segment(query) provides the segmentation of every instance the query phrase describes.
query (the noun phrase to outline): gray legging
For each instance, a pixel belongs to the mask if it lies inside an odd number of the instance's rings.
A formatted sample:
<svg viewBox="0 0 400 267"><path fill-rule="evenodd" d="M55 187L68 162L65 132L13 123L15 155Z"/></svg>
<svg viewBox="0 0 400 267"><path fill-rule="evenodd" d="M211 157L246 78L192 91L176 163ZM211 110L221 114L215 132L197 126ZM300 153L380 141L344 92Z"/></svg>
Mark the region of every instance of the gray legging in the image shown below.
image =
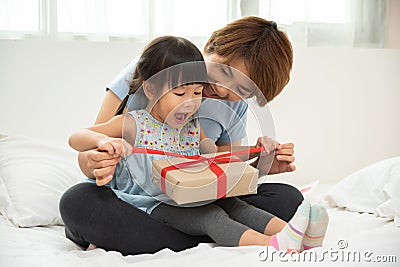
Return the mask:
<svg viewBox="0 0 400 267"><path fill-rule="evenodd" d="M179 207L166 204L161 204L152 211L151 216L185 233L192 235L209 235L217 244L225 246L237 246L243 233L250 228L261 233L263 233L267 224L275 216L265 211L257 208L235 197L220 199L206 205L194 207Z"/></svg>

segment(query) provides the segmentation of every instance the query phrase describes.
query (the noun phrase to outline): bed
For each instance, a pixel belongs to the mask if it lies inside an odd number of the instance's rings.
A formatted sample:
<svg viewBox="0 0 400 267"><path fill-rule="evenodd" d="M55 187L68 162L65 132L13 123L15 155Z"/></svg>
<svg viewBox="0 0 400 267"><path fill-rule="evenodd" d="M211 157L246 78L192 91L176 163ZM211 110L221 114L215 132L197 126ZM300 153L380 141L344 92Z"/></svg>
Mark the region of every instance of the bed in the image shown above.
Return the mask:
<svg viewBox="0 0 400 267"><path fill-rule="evenodd" d="M356 265L368 263L368 266L399 266L400 258L400 171L400 157L385 159L358 171L334 184L315 183L302 187L305 197L313 203L319 202L327 207L330 220L324 246L298 255L281 255L269 247L254 246L230 248L203 243L193 248L178 253L165 249L156 253L132 256L123 256L118 252L99 249L84 251L65 237L62 222L58 210L59 197L70 186L81 181L83 177L77 165L76 154L64 144L53 143L48 141L18 136L6 136L2 135L0 142L0 266L128 266L136 264L142 266L221 266L265 266L269 265L278 266L292 262L309 267L310 262L318 262L322 264Z"/></svg>

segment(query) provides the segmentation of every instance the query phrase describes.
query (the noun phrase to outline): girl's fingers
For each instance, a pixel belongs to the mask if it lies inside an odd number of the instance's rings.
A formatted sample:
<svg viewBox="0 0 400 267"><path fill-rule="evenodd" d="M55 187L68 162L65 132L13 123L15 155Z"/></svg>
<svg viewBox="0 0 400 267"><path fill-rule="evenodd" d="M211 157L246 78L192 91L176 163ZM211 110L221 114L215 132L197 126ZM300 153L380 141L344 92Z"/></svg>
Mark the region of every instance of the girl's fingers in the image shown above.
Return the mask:
<svg viewBox="0 0 400 267"><path fill-rule="evenodd" d="M282 146L279 142L275 141L274 148L273 146L272 150L278 150L282 149Z"/></svg>
<svg viewBox="0 0 400 267"><path fill-rule="evenodd" d="M122 143L117 141L117 142L112 143L112 144L114 148L114 154L119 155L121 155L123 151L123 147Z"/></svg>
<svg viewBox="0 0 400 267"><path fill-rule="evenodd" d="M132 152L132 147L128 142L123 139L119 139L114 141L110 144L112 145L114 149L113 153L116 155L121 156L129 156Z"/></svg>
<svg viewBox="0 0 400 267"><path fill-rule="evenodd" d="M114 154L114 147L108 143L107 143L100 145L98 148L98 150L102 151L106 151L110 154Z"/></svg>
<svg viewBox="0 0 400 267"><path fill-rule="evenodd" d="M268 138L264 139L264 147L266 147L266 150L268 154L280 148L280 143L276 141L273 140L273 139L266 137Z"/></svg>
<svg viewBox="0 0 400 267"><path fill-rule="evenodd" d="M132 147L127 141L123 140L122 155L125 156L130 156L132 153Z"/></svg>
<svg viewBox="0 0 400 267"><path fill-rule="evenodd" d="M261 152L261 156L265 156L265 155L269 154L270 150L268 144L264 138L260 138L259 143L260 143L260 147L261 146L265 149L263 150L265 151Z"/></svg>
<svg viewBox="0 0 400 267"><path fill-rule="evenodd" d="M261 157L262 156L266 155L273 151L280 146L280 143L275 141L274 140L270 138L265 136L266 137L262 137L258 138L256 147L263 147L265 151L261 153Z"/></svg>

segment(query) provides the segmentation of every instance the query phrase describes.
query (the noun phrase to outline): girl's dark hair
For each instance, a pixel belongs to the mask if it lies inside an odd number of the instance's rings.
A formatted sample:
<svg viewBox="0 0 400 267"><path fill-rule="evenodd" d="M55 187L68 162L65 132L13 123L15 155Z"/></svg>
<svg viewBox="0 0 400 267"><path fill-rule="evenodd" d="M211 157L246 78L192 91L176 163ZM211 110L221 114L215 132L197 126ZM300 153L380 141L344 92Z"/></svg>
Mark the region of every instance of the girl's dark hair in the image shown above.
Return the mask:
<svg viewBox="0 0 400 267"><path fill-rule="evenodd" d="M147 100L141 87L144 81L150 81L160 91L167 83L171 89L178 86L190 83L206 83L207 79L207 72L203 57L199 49L191 42L185 38L172 36L163 36L155 39L146 46L137 64L132 78L130 82L128 95L124 98L117 111L116 115L122 114L124 109L127 104L130 95L134 94L140 101L141 109L147 105ZM193 62L195 64L181 64Z"/></svg>

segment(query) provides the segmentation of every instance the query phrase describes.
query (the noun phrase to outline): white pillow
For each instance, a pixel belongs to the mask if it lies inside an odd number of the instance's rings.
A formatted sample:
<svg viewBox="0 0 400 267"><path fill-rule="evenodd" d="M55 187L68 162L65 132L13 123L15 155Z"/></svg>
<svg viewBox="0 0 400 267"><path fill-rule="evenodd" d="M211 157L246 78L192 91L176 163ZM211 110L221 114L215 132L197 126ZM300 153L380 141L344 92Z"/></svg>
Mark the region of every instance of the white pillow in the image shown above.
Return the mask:
<svg viewBox="0 0 400 267"><path fill-rule="evenodd" d="M347 177L334 186L324 197L332 206L343 207L351 211L373 213L380 217L385 217L390 219L394 219L396 226L400 225L399 216L400 218L400 199L399 195L400 189L400 157L395 157L378 162L356 172Z"/></svg>
<svg viewBox="0 0 400 267"><path fill-rule="evenodd" d="M70 186L83 180L83 175L80 170L77 163L77 153L66 146L55 145L48 142L31 139L24 137L4 137L0 139L0 212L7 219L9 223L17 227L28 227L48 225L63 225L59 212L58 203L63 192L67 190Z"/></svg>

